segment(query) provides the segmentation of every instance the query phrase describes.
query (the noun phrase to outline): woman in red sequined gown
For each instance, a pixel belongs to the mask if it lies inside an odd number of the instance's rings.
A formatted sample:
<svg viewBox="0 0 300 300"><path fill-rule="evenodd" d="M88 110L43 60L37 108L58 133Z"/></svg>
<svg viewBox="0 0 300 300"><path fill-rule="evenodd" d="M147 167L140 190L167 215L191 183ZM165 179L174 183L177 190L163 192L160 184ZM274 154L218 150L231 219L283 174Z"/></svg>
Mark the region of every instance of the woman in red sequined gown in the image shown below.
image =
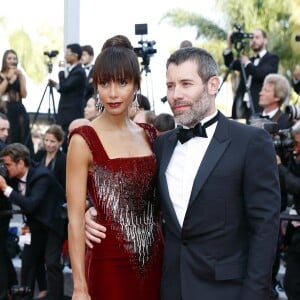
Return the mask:
<svg viewBox="0 0 300 300"><path fill-rule="evenodd" d="M96 300L159 300L159 293L163 246L163 240L159 222L159 211L154 195L156 176L156 160L151 148L155 137L155 131L150 125L144 124L137 125L128 118L128 109L132 104L136 93L140 88L140 73L138 59L130 44L118 44L107 46L97 57L94 68L94 81L97 85L99 96L104 107L102 114L92 122L90 126L83 126L72 131L67 158L67 189L69 224L69 247L74 283L73 300L91 299ZM85 201L87 191L97 211L100 222L107 227L106 240L87 251L85 247L84 226Z"/></svg>

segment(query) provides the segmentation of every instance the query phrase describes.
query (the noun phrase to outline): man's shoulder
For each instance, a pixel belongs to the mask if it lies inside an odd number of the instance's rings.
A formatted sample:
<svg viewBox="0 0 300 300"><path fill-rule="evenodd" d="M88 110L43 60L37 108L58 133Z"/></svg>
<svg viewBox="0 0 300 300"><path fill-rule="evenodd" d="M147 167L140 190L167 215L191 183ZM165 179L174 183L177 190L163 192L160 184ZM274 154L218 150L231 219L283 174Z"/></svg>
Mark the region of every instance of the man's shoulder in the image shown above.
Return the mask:
<svg viewBox="0 0 300 300"><path fill-rule="evenodd" d="M30 164L28 172L28 179L35 179L38 177L47 176L51 177L51 172L49 169L39 162L32 161Z"/></svg>

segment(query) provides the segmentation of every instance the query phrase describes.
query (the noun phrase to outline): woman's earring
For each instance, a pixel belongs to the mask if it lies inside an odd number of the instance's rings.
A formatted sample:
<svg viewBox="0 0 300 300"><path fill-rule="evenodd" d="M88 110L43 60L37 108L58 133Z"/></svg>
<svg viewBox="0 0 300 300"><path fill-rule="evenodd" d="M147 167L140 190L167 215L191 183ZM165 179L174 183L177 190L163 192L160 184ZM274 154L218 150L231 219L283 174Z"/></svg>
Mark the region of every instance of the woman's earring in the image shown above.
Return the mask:
<svg viewBox="0 0 300 300"><path fill-rule="evenodd" d="M136 113L139 109L139 104L137 98L137 94L135 93L132 104L132 109L133 107Z"/></svg>
<svg viewBox="0 0 300 300"><path fill-rule="evenodd" d="M100 112L102 112L104 108L103 104L101 102L97 102L96 105L96 109Z"/></svg>
<svg viewBox="0 0 300 300"><path fill-rule="evenodd" d="M97 110L100 112L102 112L104 109L104 107L102 103L101 102L99 95L98 94L96 98L97 100L96 106L95 104Z"/></svg>

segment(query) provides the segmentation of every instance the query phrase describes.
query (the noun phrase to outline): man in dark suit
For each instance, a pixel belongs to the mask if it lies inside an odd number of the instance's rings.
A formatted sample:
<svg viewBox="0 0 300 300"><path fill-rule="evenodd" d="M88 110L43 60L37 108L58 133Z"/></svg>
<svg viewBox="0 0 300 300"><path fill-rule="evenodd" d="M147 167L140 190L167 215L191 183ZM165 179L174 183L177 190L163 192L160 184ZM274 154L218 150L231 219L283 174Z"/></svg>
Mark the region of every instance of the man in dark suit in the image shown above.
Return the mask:
<svg viewBox="0 0 300 300"><path fill-rule="evenodd" d="M280 130L292 128L293 122L288 115L280 109L284 102L288 100L290 95L290 84L288 80L282 75L278 74L270 74L265 77L262 89L259 94L259 104L263 109L262 116L261 114L262 119L266 118L271 121L277 123L279 131ZM273 266L272 279L272 286L271 295L276 298L278 294L276 287L279 283L277 280L277 274L279 270L280 266L280 261L281 257L280 252L280 248L282 239L281 235L281 231L279 231L279 236L275 261ZM288 196L285 186L281 184L281 211L285 210L287 206ZM280 146L277 150L278 154L281 154L282 158L286 153L286 149L281 149ZM282 151L284 153L279 153Z"/></svg>
<svg viewBox="0 0 300 300"><path fill-rule="evenodd" d="M265 130L226 119L215 107L215 97L220 83L215 60L205 50L198 48L183 48L173 53L167 61L167 98L177 123L180 127L159 136L153 146L157 158L159 171L157 190L162 209L165 240L164 262L161 283L161 300L197 300L201 298L208 300L269 300L272 266L276 248L277 235L279 226L280 194L275 152L271 137ZM106 234L95 233L94 229L104 230L101 226L94 226L87 212L86 219L88 232L86 236L91 241L98 241Z"/></svg>
<svg viewBox="0 0 300 300"><path fill-rule="evenodd" d="M85 91L86 83L86 75L80 61L82 53L82 47L78 44L70 44L66 46L65 58L68 68L59 72L59 84L50 79L49 83L55 87L61 95L60 98L58 108L57 119L56 117L57 124L61 125L63 129L66 133L69 125L72 120L83 117L83 103ZM66 142L64 145L64 150L66 150Z"/></svg>
<svg viewBox="0 0 300 300"><path fill-rule="evenodd" d="M85 45L83 46L82 47L82 53L81 62L85 71L86 75L86 86L85 93L84 97L83 108L85 107L87 102L95 93L95 89L93 81L93 66L94 52L93 48L89 45Z"/></svg>
<svg viewBox="0 0 300 300"><path fill-rule="evenodd" d="M7 199L5 197L1 197L0 202L0 267L0 300L6 300L8 297L8 291L11 286L18 283L17 279L17 275L15 270L11 259L8 255L6 247L7 243L8 233L10 220L12 215L9 213L12 208L11 202ZM0 113L0 151L6 146L6 142L9 132L10 125L8 120L5 114ZM5 167L1 163L0 170L0 174L5 175Z"/></svg>
<svg viewBox="0 0 300 300"><path fill-rule="evenodd" d="M277 73L278 70L279 60L278 56L267 51L267 34L261 29L257 29L253 31L253 37L250 42L250 46L255 55L249 58L249 57L243 54L238 59L234 60L232 49L233 44L232 41L232 32L229 32L227 40L228 47L223 53L224 61L226 66L231 68L240 72L240 80L234 97L232 109L232 118L237 119L246 118L248 121L252 114L252 111L249 96L246 92L246 84L249 88L253 106L254 113L258 113L262 111L262 108L258 106L259 95L265 76L271 73ZM244 68L247 82L245 82L241 72L242 70L242 65Z"/></svg>
<svg viewBox="0 0 300 300"><path fill-rule="evenodd" d="M293 125L293 121L289 119L289 116L280 109L284 102L288 100L290 95L290 85L287 79L283 75L277 74L270 74L265 77L262 88L259 94L259 105L263 110L261 116L265 117L278 124L278 129L288 129Z"/></svg>
<svg viewBox="0 0 300 300"><path fill-rule="evenodd" d="M21 284L29 287L33 290L37 269L40 263L45 261L47 269L48 285L48 299L55 300L59 300L63 299L63 279L62 268L60 263L61 249L63 241L64 221L61 217L62 209L62 205L65 201L65 193L54 177L51 171L44 166L31 162L29 150L23 145L16 142L5 147L0 154L2 160L7 169L9 180L7 184L5 177L0 175L0 189L8 200L12 203L21 207L24 212L26 219L26 223L30 229L31 239L28 244L25 244L22 255Z"/></svg>

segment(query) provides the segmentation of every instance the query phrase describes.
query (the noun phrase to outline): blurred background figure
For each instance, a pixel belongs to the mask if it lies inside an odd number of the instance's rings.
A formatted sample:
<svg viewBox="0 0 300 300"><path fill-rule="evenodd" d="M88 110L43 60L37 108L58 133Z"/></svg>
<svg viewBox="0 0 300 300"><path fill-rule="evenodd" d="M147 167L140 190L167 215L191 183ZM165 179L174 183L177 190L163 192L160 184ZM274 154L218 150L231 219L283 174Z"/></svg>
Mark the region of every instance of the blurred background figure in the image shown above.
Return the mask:
<svg viewBox="0 0 300 300"><path fill-rule="evenodd" d="M13 265L12 259L9 255L6 248L8 235L9 227L10 220L12 216L11 214L4 213L4 211L12 209L12 205L8 199L2 195L0 197L0 300L4 300L8 299L9 289L14 285L18 285L17 275L15 269ZM0 112L0 152L6 145L6 141L8 136L10 125L6 115Z"/></svg>
<svg viewBox="0 0 300 300"><path fill-rule="evenodd" d="M293 125L293 121L289 119L288 115L280 109L283 104L289 100L290 92L290 84L286 78L282 75L278 74L270 74L265 77L263 85L261 90L259 94L259 106L263 108L262 116L269 119L274 122L277 122L279 129L285 129L289 128Z"/></svg>
<svg viewBox="0 0 300 300"><path fill-rule="evenodd" d="M147 110L140 110L142 111L138 111L133 120L136 123L146 123L152 125L153 125L155 118L156 120L156 115L153 111Z"/></svg>
<svg viewBox="0 0 300 300"><path fill-rule="evenodd" d="M291 196L291 202L288 208L289 214L300 216L300 120L292 127L292 139L294 143L293 147L286 148L288 153L289 159L285 164L279 156L277 156L277 161L280 178L280 183L282 188L286 189ZM288 221L284 241L284 245L287 250L286 261L286 270L284 280L284 289L289 300L296 300L300 299L300 221Z"/></svg>
<svg viewBox="0 0 300 300"><path fill-rule="evenodd" d="M139 111L150 111L151 109L151 105L149 100L146 96L141 94L137 94L136 97L135 101L134 101L129 109L129 117L133 120L136 115Z"/></svg>
<svg viewBox="0 0 300 300"><path fill-rule="evenodd" d="M90 121L94 120L95 118L101 114L101 110L97 108L97 100L93 95L91 98L90 97L86 103L84 110L84 118L88 119Z"/></svg>
<svg viewBox="0 0 300 300"><path fill-rule="evenodd" d="M61 95L60 96L56 123L60 125L66 134L67 133L68 127L71 122L75 119L83 117L83 104L85 92L86 82L86 75L81 63L80 62L82 54L82 49L80 45L75 43L76 44L70 44L66 46L65 59L68 66L66 69L60 71L58 75L59 77L59 83L57 83L51 79L49 81L50 84L56 88ZM67 149L67 141L65 140L63 144L63 149L66 153Z"/></svg>
<svg viewBox="0 0 300 300"><path fill-rule="evenodd" d="M237 119L244 119L249 120L252 114L250 99L246 87L248 85L251 96L254 113L258 113L262 112L262 108L258 105L259 99L259 93L261 90L265 76L271 73L278 73L279 57L276 55L267 51L267 43L268 45L267 33L261 29L255 29L252 34L253 35L250 41L250 47L253 53L250 57L243 52L237 59L234 59L232 48L237 46L236 40L234 38L235 31L228 32L227 39L227 49L223 52L224 62L227 67L240 72L240 77L238 86L233 100L232 113L232 118ZM246 78L244 79L242 75L243 68L245 72Z"/></svg>
<svg viewBox="0 0 300 300"><path fill-rule="evenodd" d="M299 94L300 94L300 65L297 65L294 70L293 74L293 78L292 81L293 87L296 93Z"/></svg>
<svg viewBox="0 0 300 300"><path fill-rule="evenodd" d="M26 145L32 154L34 153L30 130L30 123L29 116L21 100L27 96L26 79L20 68L18 68L18 58L17 53L11 49L5 51L2 60L2 64L0 78L1 111L6 114L11 125L10 131L8 139L8 143L18 142Z"/></svg>
<svg viewBox="0 0 300 300"><path fill-rule="evenodd" d="M167 131L175 128L175 122L174 118L171 114L165 113L160 113L155 119L153 124L155 129L156 129L157 133L158 136Z"/></svg>
<svg viewBox="0 0 300 300"><path fill-rule="evenodd" d="M84 98L83 107L85 107L87 101L95 94L95 90L93 82L93 66L94 52L93 48L89 45L86 45L82 46L82 51L81 62L85 71L86 75L86 86Z"/></svg>
<svg viewBox="0 0 300 300"><path fill-rule="evenodd" d="M192 47L193 45L191 41L187 40L183 40L180 44L179 48L183 48Z"/></svg>

